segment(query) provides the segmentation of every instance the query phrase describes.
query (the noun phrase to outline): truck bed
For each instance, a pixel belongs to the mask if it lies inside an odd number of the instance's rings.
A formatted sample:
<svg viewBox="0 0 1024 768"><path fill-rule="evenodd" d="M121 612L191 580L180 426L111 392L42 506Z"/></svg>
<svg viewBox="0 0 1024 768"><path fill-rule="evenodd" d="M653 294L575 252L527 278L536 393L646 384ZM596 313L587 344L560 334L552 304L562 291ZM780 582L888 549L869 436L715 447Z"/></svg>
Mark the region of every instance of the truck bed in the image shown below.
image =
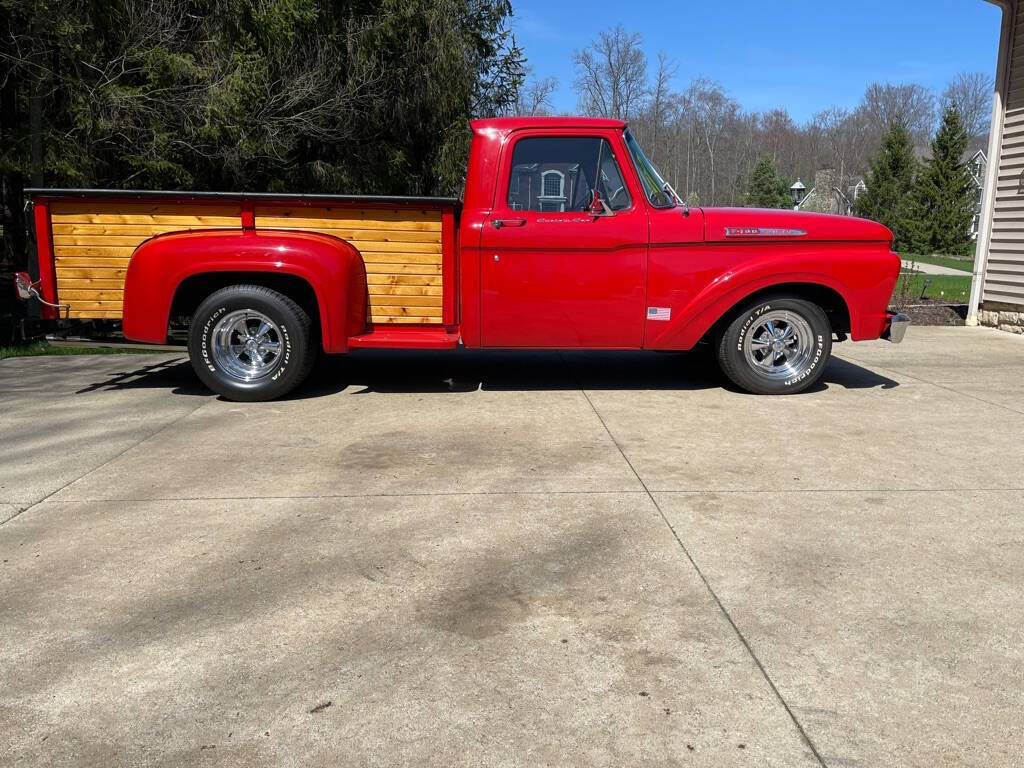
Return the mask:
<svg viewBox="0 0 1024 768"><path fill-rule="evenodd" d="M57 301L69 307L60 316L83 319L121 319L124 283L131 254L144 241L158 234L187 230L256 228L313 231L335 236L352 244L362 255L367 274L369 323L441 324L446 288L453 293L454 248L456 199L228 193L137 192L126 191L33 189L37 240L44 288L50 278Z"/></svg>

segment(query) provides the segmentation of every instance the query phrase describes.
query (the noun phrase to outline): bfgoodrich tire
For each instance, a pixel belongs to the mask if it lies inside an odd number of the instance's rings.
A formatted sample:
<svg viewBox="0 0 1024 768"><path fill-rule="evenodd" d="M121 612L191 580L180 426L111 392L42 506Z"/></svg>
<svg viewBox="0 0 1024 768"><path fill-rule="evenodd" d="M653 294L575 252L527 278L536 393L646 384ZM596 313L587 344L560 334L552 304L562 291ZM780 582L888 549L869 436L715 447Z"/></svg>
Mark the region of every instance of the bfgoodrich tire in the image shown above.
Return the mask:
<svg viewBox="0 0 1024 768"><path fill-rule="evenodd" d="M746 391L757 394L792 394L805 390L818 381L831 354L831 327L827 316L821 308L806 300L780 296L765 298L744 306L719 335L717 341L717 356L721 369L732 382Z"/></svg>
<svg viewBox="0 0 1024 768"><path fill-rule="evenodd" d="M262 286L238 285L219 290L203 301L192 318L188 344L190 360L198 376L206 386L229 400L242 401L263 401L281 397L305 380L315 358L311 343L311 319L301 307L285 295Z"/></svg>

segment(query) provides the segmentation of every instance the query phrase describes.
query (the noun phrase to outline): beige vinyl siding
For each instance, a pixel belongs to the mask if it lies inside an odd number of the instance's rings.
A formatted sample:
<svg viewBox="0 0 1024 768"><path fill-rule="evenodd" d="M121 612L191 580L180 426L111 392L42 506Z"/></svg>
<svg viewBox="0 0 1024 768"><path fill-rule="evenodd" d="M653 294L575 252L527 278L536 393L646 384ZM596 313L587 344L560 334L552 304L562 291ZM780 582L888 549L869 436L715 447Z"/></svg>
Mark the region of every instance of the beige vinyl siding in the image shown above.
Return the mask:
<svg viewBox="0 0 1024 768"><path fill-rule="evenodd" d="M1009 77L1006 94L1003 134L1000 149L991 238L982 299L987 302L999 302L1024 305L1024 14L1016 4L1013 9L1015 15L1010 46Z"/></svg>

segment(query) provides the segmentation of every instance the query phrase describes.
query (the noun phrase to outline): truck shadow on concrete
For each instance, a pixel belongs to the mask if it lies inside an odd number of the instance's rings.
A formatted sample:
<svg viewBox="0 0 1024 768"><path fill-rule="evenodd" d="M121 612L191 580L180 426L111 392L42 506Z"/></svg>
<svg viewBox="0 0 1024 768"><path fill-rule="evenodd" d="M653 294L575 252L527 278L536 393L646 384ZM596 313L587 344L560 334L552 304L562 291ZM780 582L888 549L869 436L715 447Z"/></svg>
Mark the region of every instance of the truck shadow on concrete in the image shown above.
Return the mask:
<svg viewBox="0 0 1024 768"><path fill-rule="evenodd" d="M353 387L353 394L382 393L463 393L479 390L500 391L561 390L671 390L686 391L719 388L740 392L722 376L710 351L700 350L682 353L595 351L485 351L464 349L447 351L360 350L345 356L326 356L319 361L307 381L285 399L304 399L328 396ZM185 357L137 367L81 389L78 393L139 388L166 388L176 394L193 396L208 394ZM899 383L864 367L833 356L821 381L807 392L817 392L836 386L847 389L895 388Z"/></svg>

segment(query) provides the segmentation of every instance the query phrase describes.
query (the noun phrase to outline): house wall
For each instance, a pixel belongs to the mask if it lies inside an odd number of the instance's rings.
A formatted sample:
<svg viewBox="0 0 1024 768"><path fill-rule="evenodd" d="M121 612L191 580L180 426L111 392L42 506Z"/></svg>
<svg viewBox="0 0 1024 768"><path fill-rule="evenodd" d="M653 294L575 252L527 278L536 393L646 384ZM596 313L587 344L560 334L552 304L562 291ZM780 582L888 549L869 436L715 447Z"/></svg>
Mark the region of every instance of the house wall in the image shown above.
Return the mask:
<svg viewBox="0 0 1024 768"><path fill-rule="evenodd" d="M1010 331L1022 332L1021 314L1024 310L1024 14L1017 1L998 3L1004 8L1004 22L996 84L990 167L997 170L986 181L986 203L983 207L983 228L979 235L974 284L971 299L971 319L982 324L998 326Z"/></svg>

